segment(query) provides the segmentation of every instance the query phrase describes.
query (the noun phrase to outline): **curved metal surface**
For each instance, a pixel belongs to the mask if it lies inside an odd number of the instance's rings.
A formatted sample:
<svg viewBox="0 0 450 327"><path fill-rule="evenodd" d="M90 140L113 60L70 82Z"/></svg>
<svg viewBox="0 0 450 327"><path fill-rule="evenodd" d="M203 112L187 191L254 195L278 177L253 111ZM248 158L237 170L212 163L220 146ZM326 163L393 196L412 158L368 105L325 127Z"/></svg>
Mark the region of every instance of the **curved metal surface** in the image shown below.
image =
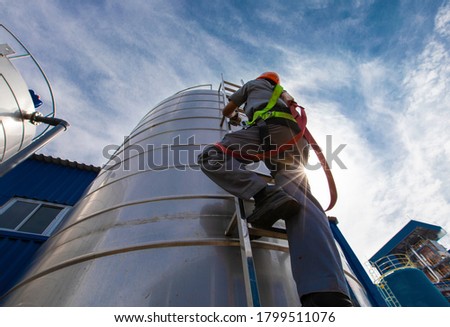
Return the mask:
<svg viewBox="0 0 450 327"><path fill-rule="evenodd" d="M20 151L32 142L34 136L36 131L36 126L23 119L25 115L33 113L35 111L33 103L26 84L19 72L15 68L6 56L0 55L0 164Z"/></svg>
<svg viewBox="0 0 450 327"><path fill-rule="evenodd" d="M56 108L52 89L48 79L38 62L19 39L9 30L4 25L0 24L0 32L6 31L8 38L21 48L25 53L21 54L16 54L14 50L7 44L0 44L0 161L1 167L0 172L0 176L2 176L24 160L31 154L38 150L51 140L63 129L67 129L68 123L64 121L53 129L49 130L50 127L56 125L48 122L55 119L55 114ZM44 80L46 84L51 100L51 108L42 116L43 112L37 113L27 85L20 73L16 69L10 60L24 58L30 58ZM37 118L47 120L44 126L36 128ZM41 108L49 107L45 106Z"/></svg>
<svg viewBox="0 0 450 327"><path fill-rule="evenodd" d="M220 128L222 97L217 91L194 89L176 94L160 103L143 118L120 148L105 166L59 231L44 244L38 257L26 276L2 300L4 306L246 306L246 301L239 243L237 233L229 237L223 235L234 210L234 198L208 179L200 170L196 162L197 156L205 145L220 140L226 131ZM286 240L264 238L254 242L254 252L262 306L298 306L299 302L291 272Z"/></svg>
<svg viewBox="0 0 450 327"><path fill-rule="evenodd" d="M51 106L49 111L44 114L45 117L55 117L56 113L56 105L54 95L51 84L44 71L38 62L35 58L27 48L15 34L2 24L0 24L0 28L4 29L20 46L25 52L24 54L14 55L9 56L10 59L30 58L33 62L35 66L38 70L40 74L43 78L46 84L49 94L51 101ZM34 136L33 141L38 139L45 134L50 127L48 124L42 131L40 131L38 135Z"/></svg>

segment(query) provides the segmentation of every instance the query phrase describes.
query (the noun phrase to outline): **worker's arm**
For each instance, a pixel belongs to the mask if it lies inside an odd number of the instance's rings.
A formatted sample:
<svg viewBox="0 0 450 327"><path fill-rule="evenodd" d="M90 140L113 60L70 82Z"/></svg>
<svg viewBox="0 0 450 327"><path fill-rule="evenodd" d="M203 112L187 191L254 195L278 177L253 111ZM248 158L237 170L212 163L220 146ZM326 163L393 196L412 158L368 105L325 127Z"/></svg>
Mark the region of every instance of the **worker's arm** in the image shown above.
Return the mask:
<svg viewBox="0 0 450 327"><path fill-rule="evenodd" d="M234 102L230 100L226 106L224 108L222 112L225 117L229 118L229 122L230 124L235 126L239 126L241 122L241 119L237 111L236 110L238 107Z"/></svg>
<svg viewBox="0 0 450 327"><path fill-rule="evenodd" d="M226 105L222 111L222 113L225 117L230 118L231 118L237 114L235 111L238 107L234 102L230 100L227 105Z"/></svg>

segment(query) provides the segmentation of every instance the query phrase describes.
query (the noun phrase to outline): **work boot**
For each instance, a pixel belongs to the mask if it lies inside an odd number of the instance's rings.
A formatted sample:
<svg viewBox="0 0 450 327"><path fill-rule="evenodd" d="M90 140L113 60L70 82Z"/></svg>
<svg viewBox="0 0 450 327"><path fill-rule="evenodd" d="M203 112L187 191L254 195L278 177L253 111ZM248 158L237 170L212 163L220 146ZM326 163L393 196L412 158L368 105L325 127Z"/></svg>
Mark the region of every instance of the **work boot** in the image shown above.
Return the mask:
<svg viewBox="0 0 450 327"><path fill-rule="evenodd" d="M270 228L278 219L287 219L299 212L300 206L296 199L284 192L281 188L273 186L267 186L264 190L255 195L255 208L251 215L247 216L247 221L252 224L253 227L262 228Z"/></svg>
<svg viewBox="0 0 450 327"><path fill-rule="evenodd" d="M317 292L315 293L310 293L305 295L301 297L301 303L303 307L353 307L352 301L350 299L347 295L339 292Z"/></svg>

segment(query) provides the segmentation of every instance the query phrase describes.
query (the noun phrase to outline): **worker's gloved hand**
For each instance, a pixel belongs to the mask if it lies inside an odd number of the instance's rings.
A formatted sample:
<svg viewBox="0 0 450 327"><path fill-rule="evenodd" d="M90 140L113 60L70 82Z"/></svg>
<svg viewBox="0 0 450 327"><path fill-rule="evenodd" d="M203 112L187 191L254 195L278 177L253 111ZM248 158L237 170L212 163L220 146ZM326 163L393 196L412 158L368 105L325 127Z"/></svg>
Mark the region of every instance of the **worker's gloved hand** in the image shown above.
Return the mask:
<svg viewBox="0 0 450 327"><path fill-rule="evenodd" d="M241 118L240 118L238 113L236 111L233 117L229 118L229 123L234 126L239 126L241 122Z"/></svg>

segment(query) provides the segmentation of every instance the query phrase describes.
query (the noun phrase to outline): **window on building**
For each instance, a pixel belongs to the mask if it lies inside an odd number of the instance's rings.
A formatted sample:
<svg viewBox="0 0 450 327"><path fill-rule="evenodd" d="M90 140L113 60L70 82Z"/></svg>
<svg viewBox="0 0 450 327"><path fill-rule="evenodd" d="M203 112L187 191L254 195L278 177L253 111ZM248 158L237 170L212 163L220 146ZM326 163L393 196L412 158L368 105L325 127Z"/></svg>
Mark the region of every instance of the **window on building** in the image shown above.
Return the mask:
<svg viewBox="0 0 450 327"><path fill-rule="evenodd" d="M5 229L23 232L45 235L49 235L54 231L70 208L66 206L38 201L18 198L14 198L7 203L4 207L0 209L0 229Z"/></svg>

